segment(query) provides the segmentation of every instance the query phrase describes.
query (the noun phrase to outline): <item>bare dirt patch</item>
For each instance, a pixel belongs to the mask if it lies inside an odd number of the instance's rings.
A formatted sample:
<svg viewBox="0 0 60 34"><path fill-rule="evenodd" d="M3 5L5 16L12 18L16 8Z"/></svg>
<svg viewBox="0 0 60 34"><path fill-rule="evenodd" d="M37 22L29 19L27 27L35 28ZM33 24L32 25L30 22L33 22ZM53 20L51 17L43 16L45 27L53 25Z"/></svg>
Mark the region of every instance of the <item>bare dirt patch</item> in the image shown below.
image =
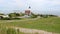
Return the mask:
<svg viewBox="0 0 60 34"><path fill-rule="evenodd" d="M59 33L48 32L43 30L31 29L26 28L16 27L11 26L6 28L13 28L17 30L18 29L20 30L18 31L25 33L36 34L57 34Z"/></svg>

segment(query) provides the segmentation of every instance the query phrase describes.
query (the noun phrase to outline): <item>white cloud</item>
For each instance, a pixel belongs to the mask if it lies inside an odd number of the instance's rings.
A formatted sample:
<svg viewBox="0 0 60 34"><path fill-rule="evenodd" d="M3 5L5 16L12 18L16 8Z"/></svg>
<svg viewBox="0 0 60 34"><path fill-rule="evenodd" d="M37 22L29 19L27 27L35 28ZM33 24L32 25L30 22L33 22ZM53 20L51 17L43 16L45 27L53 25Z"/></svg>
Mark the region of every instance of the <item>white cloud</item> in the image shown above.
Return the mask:
<svg viewBox="0 0 60 34"><path fill-rule="evenodd" d="M26 8L29 4L30 5L34 8L44 8L48 7L48 8L52 6L59 5L60 5L60 0L8 0L10 1L6 0L7 1L3 0L0 0L0 4L3 4L4 7L6 5L9 9L11 7L15 8L16 7L20 7L21 8L26 6ZM9 6L10 6L10 7L9 8Z"/></svg>
<svg viewBox="0 0 60 34"><path fill-rule="evenodd" d="M1 0L0 0L0 4L5 1Z"/></svg>
<svg viewBox="0 0 60 34"><path fill-rule="evenodd" d="M26 3L21 0L13 0L17 6L21 7L25 5L25 4Z"/></svg>
<svg viewBox="0 0 60 34"><path fill-rule="evenodd" d="M34 8L36 12L36 9L38 11L42 10L40 11L45 10L43 11L47 10L45 11L50 10L49 8L51 7L54 12L54 10L58 11L60 10L60 0L0 0L0 9L3 9L1 10L5 9L9 10L8 9L12 10L15 9L23 9L27 7L29 4L32 8L32 11ZM42 9L41 10L41 8L42 8ZM49 9L46 9L47 8ZM57 10L57 9L58 9L59 10Z"/></svg>
<svg viewBox="0 0 60 34"><path fill-rule="evenodd" d="M60 4L60 1L53 1L53 4L57 4L56 5Z"/></svg>

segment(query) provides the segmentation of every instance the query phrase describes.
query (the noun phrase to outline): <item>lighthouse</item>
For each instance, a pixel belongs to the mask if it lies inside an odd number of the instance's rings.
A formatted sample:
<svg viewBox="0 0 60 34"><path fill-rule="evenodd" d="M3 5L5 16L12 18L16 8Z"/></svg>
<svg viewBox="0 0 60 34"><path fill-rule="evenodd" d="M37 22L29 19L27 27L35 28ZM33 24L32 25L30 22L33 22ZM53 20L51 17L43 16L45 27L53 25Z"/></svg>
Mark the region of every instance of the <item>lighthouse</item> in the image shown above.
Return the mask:
<svg viewBox="0 0 60 34"><path fill-rule="evenodd" d="M29 5L28 9L25 10L25 16L23 16L29 18L31 15L31 7Z"/></svg>
<svg viewBox="0 0 60 34"><path fill-rule="evenodd" d="M29 5L29 8L25 10L25 15L26 15L30 16L31 14L31 7Z"/></svg>

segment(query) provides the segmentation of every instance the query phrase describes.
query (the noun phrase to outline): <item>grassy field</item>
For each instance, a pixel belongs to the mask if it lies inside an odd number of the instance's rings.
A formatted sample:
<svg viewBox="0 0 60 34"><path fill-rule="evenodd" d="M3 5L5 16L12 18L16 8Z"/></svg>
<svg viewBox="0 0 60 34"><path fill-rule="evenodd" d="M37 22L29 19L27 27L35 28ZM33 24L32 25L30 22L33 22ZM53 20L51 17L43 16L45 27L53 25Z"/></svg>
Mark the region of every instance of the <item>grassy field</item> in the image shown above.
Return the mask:
<svg viewBox="0 0 60 34"><path fill-rule="evenodd" d="M14 20L0 20L0 29L1 27L4 28L6 26L13 26L26 28L36 29L43 30L47 31L52 32L60 33L60 18L58 17L51 17L47 18L41 18L34 20L28 20L24 21ZM25 20L25 19L24 18L24 20ZM11 21L13 22L10 22Z"/></svg>

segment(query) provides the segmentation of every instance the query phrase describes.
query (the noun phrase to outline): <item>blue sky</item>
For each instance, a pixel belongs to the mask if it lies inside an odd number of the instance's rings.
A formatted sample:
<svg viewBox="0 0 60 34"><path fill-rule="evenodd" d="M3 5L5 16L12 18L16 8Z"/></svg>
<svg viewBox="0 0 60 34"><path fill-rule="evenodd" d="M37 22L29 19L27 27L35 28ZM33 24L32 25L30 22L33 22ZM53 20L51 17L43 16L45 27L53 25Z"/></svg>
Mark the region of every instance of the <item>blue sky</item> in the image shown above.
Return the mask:
<svg viewBox="0 0 60 34"><path fill-rule="evenodd" d="M29 7L27 6L31 6L31 11L35 13L50 14L60 15L60 0L0 0L0 12L3 13L7 13L14 12L10 10L18 10L23 11Z"/></svg>

